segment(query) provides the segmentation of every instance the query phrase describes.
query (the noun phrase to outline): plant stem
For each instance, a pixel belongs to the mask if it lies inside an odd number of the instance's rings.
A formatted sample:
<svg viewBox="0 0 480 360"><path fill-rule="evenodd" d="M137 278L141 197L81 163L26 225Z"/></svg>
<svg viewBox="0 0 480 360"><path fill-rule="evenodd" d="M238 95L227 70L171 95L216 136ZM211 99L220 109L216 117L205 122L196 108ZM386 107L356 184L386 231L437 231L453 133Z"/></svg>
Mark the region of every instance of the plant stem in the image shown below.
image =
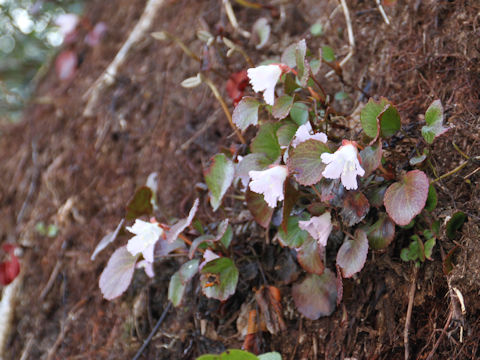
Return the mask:
<svg viewBox="0 0 480 360"><path fill-rule="evenodd" d="M454 169L446 173L435 179L431 181L431 185L432 184L441 180L447 177L456 173L466 166L468 163L468 161L466 161L462 163Z"/></svg>
<svg viewBox="0 0 480 360"><path fill-rule="evenodd" d="M219 102L228 120L230 125L236 134L242 144L246 144L246 142L244 138L233 122L233 120L227 105L219 92L217 88L209 78L202 74L202 80L208 85Z"/></svg>

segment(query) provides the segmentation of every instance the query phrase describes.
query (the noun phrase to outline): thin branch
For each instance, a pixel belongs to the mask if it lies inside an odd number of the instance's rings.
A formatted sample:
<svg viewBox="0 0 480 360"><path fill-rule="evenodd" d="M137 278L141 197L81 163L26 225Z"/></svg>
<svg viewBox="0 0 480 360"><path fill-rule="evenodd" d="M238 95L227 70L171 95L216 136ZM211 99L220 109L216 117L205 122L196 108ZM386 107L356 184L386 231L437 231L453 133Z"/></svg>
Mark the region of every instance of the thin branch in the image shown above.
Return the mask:
<svg viewBox="0 0 480 360"><path fill-rule="evenodd" d="M114 59L102 74L89 89L84 95L84 99L88 101L83 113L84 116L92 116L100 95L108 86L112 85L116 77L119 68L125 61L128 54L134 45L144 38L146 32L151 26L159 8L164 4L164 0L149 0L145 7L144 11L142 15L127 39L117 54Z"/></svg>
<svg viewBox="0 0 480 360"><path fill-rule="evenodd" d="M387 25L390 25L390 22L386 13L381 3L381 0L376 0L377 5L380 12L384 20Z"/></svg>
<svg viewBox="0 0 480 360"><path fill-rule="evenodd" d="M441 333L439 337L435 343L426 360L431 360L435 353L439 345L446 333L446 331L451 322L452 318L453 311L451 310L443 328Z"/></svg>
<svg viewBox="0 0 480 360"><path fill-rule="evenodd" d="M162 314L154 327L147 338L144 342L140 349L139 349L135 355L132 360L138 360L142 354L145 349L147 348L151 341L154 336L159 329L162 323L170 309L173 303L169 302L167 306L165 308Z"/></svg>
<svg viewBox="0 0 480 360"><path fill-rule="evenodd" d="M409 330L410 326L413 307L415 292L416 286L416 282L418 271L418 267L414 265L414 270L413 277L409 292L409 299L406 317L404 332L404 340L405 356L405 360L408 360L410 355L409 350Z"/></svg>

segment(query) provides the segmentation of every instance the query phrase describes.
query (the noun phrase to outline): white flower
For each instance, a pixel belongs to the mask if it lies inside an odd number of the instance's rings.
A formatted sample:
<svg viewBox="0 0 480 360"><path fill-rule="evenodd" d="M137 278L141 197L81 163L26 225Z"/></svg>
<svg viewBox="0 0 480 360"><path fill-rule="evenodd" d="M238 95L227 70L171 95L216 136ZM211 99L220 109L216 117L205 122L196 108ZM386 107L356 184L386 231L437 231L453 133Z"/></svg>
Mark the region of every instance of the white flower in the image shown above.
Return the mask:
<svg viewBox="0 0 480 360"><path fill-rule="evenodd" d="M269 207L275 208L277 201L282 201L284 198L284 193L283 185L288 173L287 168L281 165L275 165L270 168L262 171L250 171L249 175L252 180L249 185L251 191L262 194Z"/></svg>
<svg viewBox="0 0 480 360"><path fill-rule="evenodd" d="M58 16L55 20L55 24L60 28L60 33L65 36L69 34L74 31L79 21L79 17L77 15L73 14L69 13L71 14L62 14Z"/></svg>
<svg viewBox="0 0 480 360"><path fill-rule="evenodd" d="M135 267L138 269L143 268L148 277L153 278L155 274L154 275L153 263L149 262L146 260L142 260L138 262Z"/></svg>
<svg viewBox="0 0 480 360"><path fill-rule="evenodd" d="M263 95L266 103L270 105L274 105L274 93L275 87L282 73L282 66L278 64L273 64L269 65L263 65L253 68L247 69L247 74L249 78L254 91L259 92L264 91Z"/></svg>
<svg viewBox="0 0 480 360"><path fill-rule="evenodd" d="M304 230L308 232L314 239L316 239L321 246L326 246L328 238L332 230L331 216L330 212L326 212L320 216L313 217L309 220L305 221L299 221L299 227Z"/></svg>
<svg viewBox="0 0 480 360"><path fill-rule="evenodd" d="M358 152L355 143L347 140L343 140L342 145L334 154L326 153L322 153L321 158L323 163L328 164L322 174L325 178L332 179L336 179L341 178L341 181L347 190L353 189L357 189L357 184L356 175L363 176L365 173L364 169L360 165Z"/></svg>
<svg viewBox="0 0 480 360"><path fill-rule="evenodd" d="M132 227L126 227L127 230L136 235L128 241L127 245L127 249L132 255L136 255L142 253L144 259L148 262L153 263L154 259L154 251L155 245L160 238L164 233L163 229L158 226L159 225L137 219Z"/></svg>
<svg viewBox="0 0 480 360"><path fill-rule="evenodd" d="M318 133L313 133L313 130L311 124L307 121L305 124L300 126L297 130L294 136L292 143L292 145L294 148L301 143L311 139L317 140L321 142L326 143L328 139L327 138L326 134L322 132Z"/></svg>

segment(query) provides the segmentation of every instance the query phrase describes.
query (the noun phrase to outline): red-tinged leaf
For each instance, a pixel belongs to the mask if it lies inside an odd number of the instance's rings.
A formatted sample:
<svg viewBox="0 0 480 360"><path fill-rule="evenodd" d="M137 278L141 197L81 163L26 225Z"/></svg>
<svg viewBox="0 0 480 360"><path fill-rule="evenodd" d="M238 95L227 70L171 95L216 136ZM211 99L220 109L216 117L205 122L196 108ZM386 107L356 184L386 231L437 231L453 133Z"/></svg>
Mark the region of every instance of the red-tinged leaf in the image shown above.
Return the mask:
<svg viewBox="0 0 480 360"><path fill-rule="evenodd" d="M239 102L243 96L245 88L248 86L249 81L246 69L238 72L232 73L227 81L226 88L227 94L232 100L236 107Z"/></svg>
<svg viewBox="0 0 480 360"><path fill-rule="evenodd" d="M381 165L382 153L382 146L380 140L377 145L369 146L365 147L360 153L361 158L362 162L362 167L365 171L365 177L367 177L377 169Z"/></svg>
<svg viewBox="0 0 480 360"><path fill-rule="evenodd" d="M327 145L319 141L311 139L300 144L295 148L290 149L289 156L287 163L289 174L294 174L295 179L302 185L308 186L316 183L322 179L322 173L325 169L325 165L321 159L321 154L330 151Z"/></svg>
<svg viewBox="0 0 480 360"><path fill-rule="evenodd" d="M126 219L127 221L135 219L143 215L150 215L153 211L153 207L151 201L153 194L152 190L146 186L141 186L135 193L133 197L129 202L126 208Z"/></svg>
<svg viewBox="0 0 480 360"><path fill-rule="evenodd" d="M324 256L325 252L325 247L319 245L317 241L310 236L309 235L297 252L297 259L302 268L307 272L316 274L321 275L324 271L325 267L323 261Z"/></svg>
<svg viewBox="0 0 480 360"><path fill-rule="evenodd" d="M258 122L258 111L260 104L255 98L251 97L243 97L238 103L235 108L232 115L232 119L236 126L243 131L247 129L251 125L257 126Z"/></svg>
<svg viewBox="0 0 480 360"><path fill-rule="evenodd" d="M381 250L386 248L393 240L395 236L395 225L391 219L385 214L381 213L378 220L368 229L367 237L368 237L370 247L375 250Z"/></svg>
<svg viewBox="0 0 480 360"><path fill-rule="evenodd" d="M367 190L367 197L371 206L378 208L384 205L384 197L387 187L386 185L383 186L377 187Z"/></svg>
<svg viewBox="0 0 480 360"><path fill-rule="evenodd" d="M74 51L70 50L65 50L60 53L57 57L55 63L55 67L56 73L60 80L64 81L72 79L75 75L77 68L78 64L78 60L77 55Z"/></svg>
<svg viewBox="0 0 480 360"><path fill-rule="evenodd" d="M368 241L366 233L362 229L357 229L354 234L354 238L350 239L348 235L344 241L337 254L336 263L342 270L343 277L349 278L362 269L366 260L368 252Z"/></svg>
<svg viewBox="0 0 480 360"><path fill-rule="evenodd" d="M113 253L100 277L99 284L102 293L105 299L111 300L119 296L126 291L129 286L132 279L135 268L135 265L139 256L140 255L134 256L124 246L119 248Z"/></svg>
<svg viewBox="0 0 480 360"><path fill-rule="evenodd" d="M284 95L277 98L272 109L272 114L275 118L279 120L283 119L288 116L293 105L293 97L292 97L288 95Z"/></svg>
<svg viewBox="0 0 480 360"><path fill-rule="evenodd" d="M452 260L453 255L460 247L461 246L457 245L451 249L446 256L442 263L442 265L443 271L446 276L453 270L454 266Z"/></svg>
<svg viewBox="0 0 480 360"><path fill-rule="evenodd" d="M370 206L367 198L363 193L356 191L350 191L346 193L343 203L343 207L340 214L345 224L350 227L358 223L365 218L368 213Z"/></svg>
<svg viewBox="0 0 480 360"><path fill-rule="evenodd" d="M277 287L271 286L263 286L255 293L255 297L260 309L262 319L265 323L267 330L272 334L276 334L282 331L286 330L286 325L283 319L283 312L281 302L281 297L280 292Z"/></svg>
<svg viewBox="0 0 480 360"><path fill-rule="evenodd" d="M309 235L307 231L300 229L299 225L299 221L302 220L297 216L289 216L287 223L286 230L279 228L278 235L278 239L281 245L296 249L302 245Z"/></svg>
<svg viewBox="0 0 480 360"><path fill-rule="evenodd" d="M407 173L400 182L397 182L391 185L386 191L384 199L384 203L388 214L396 224L403 226L409 224L412 219L421 212L425 205L428 196L429 182L427 176L421 170L414 170Z"/></svg>
<svg viewBox="0 0 480 360"><path fill-rule="evenodd" d="M300 193L292 183L290 178L287 178L284 184L284 195L282 224L281 225L285 232L286 230L287 224L292 210L297 201L298 197L299 197Z"/></svg>
<svg viewBox="0 0 480 360"><path fill-rule="evenodd" d="M264 198L263 194L259 194L251 191L250 189L247 189L246 194L246 198L247 206L256 222L265 228L268 228L272 216L274 211L274 208L269 207Z"/></svg>
<svg viewBox="0 0 480 360"><path fill-rule="evenodd" d="M218 209L221 203L223 197L233 181L234 173L235 169L232 161L223 154L216 154L210 161L210 165L204 172L205 181L209 189L210 197L210 203L214 211Z"/></svg>
<svg viewBox="0 0 480 360"><path fill-rule="evenodd" d="M307 318L311 320L315 320L323 316L328 316L332 314L335 308L337 293L336 276L328 269L326 269L322 275L310 274L299 284L295 284L292 288L292 295L296 306L299 312Z"/></svg>
<svg viewBox="0 0 480 360"><path fill-rule="evenodd" d="M174 224L166 234L166 241L169 243L173 243L178 237L191 223L195 215L198 208L199 203L199 199L196 199L191 209L187 218L179 220L178 222Z"/></svg>
<svg viewBox="0 0 480 360"><path fill-rule="evenodd" d="M4 252L8 253L9 259L1 263L0 264L0 284L5 286L11 283L18 275L20 271L20 264L18 259L14 253L16 245L5 243L1 245Z"/></svg>

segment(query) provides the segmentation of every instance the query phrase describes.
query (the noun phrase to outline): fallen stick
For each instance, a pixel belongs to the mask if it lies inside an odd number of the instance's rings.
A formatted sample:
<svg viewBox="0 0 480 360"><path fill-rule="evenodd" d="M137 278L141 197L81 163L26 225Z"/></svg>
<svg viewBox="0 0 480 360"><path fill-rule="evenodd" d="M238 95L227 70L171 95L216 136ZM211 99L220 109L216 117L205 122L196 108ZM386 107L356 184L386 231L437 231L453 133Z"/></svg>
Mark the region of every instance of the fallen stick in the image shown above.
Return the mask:
<svg viewBox="0 0 480 360"><path fill-rule="evenodd" d="M411 320L413 306L416 286L416 281L418 272L418 268L414 265L414 272L412 281L409 292L409 299L406 317L404 332L404 340L405 356L405 360L408 360L410 355L409 352L409 331Z"/></svg>
<svg viewBox="0 0 480 360"><path fill-rule="evenodd" d="M151 26L158 10L164 4L164 0L149 0L145 7L144 11L142 15L127 39L117 54L114 59L102 74L87 91L84 95L84 99L87 103L82 116L88 117L93 115L95 106L96 106L100 95L104 90L114 82L119 68L124 62L133 45L140 41Z"/></svg>

